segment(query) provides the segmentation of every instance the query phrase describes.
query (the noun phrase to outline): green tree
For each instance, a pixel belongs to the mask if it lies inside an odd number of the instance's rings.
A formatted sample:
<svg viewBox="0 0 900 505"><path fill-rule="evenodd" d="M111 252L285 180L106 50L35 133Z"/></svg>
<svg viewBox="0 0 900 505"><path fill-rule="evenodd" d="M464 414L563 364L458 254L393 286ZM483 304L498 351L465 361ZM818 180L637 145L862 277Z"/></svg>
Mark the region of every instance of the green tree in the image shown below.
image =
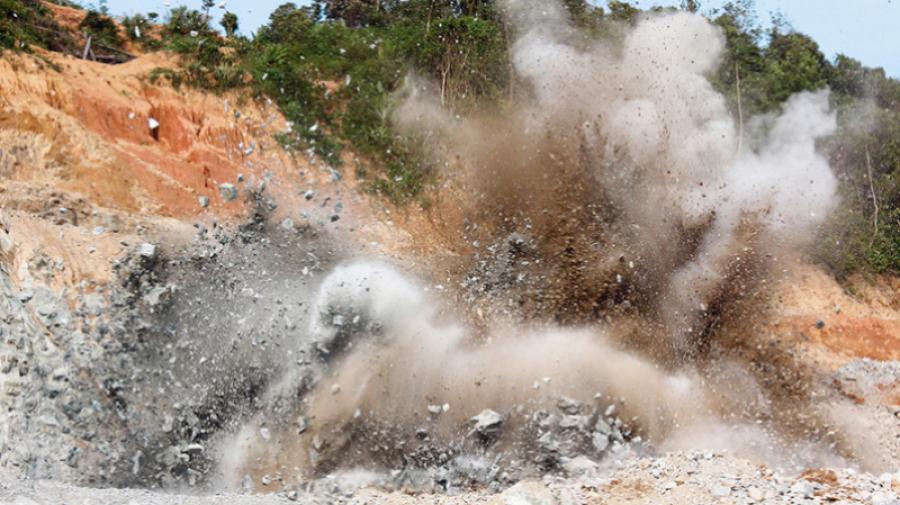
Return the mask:
<svg viewBox="0 0 900 505"><path fill-rule="evenodd" d="M202 2L202 6L207 22L211 19L210 14L210 10L214 7L215 3L214 0L203 0Z"/></svg>
<svg viewBox="0 0 900 505"><path fill-rule="evenodd" d="M371 20L381 11L381 0L316 0L314 3L319 6L321 11L326 18L343 20L348 27L357 27L369 25Z"/></svg>
<svg viewBox="0 0 900 505"><path fill-rule="evenodd" d="M818 89L826 86L829 69L829 64L819 49L818 44L808 36L796 32L784 34L774 31L770 35L769 45L766 50L765 59L764 77L769 102L781 103L791 95L801 91Z"/></svg>
<svg viewBox="0 0 900 505"><path fill-rule="evenodd" d="M701 6L700 2L696 0L682 0L681 5L681 9L690 12L694 13L698 12Z"/></svg>
<svg viewBox="0 0 900 505"><path fill-rule="evenodd" d="M172 36L188 36L193 32L202 35L208 34L210 30L208 18L200 12L183 6L179 6L171 10L168 16L168 21L165 27L166 34Z"/></svg>
<svg viewBox="0 0 900 505"><path fill-rule="evenodd" d="M258 30L256 39L262 45L287 43L292 41L298 42L304 39L314 24L313 19L308 11L299 8L293 3L285 3L275 9L269 19L269 24L262 27Z"/></svg>
<svg viewBox="0 0 900 505"><path fill-rule="evenodd" d="M231 12L226 12L221 19L220 23L228 37L233 37L239 28L239 23L238 18L236 14Z"/></svg>
<svg viewBox="0 0 900 505"><path fill-rule="evenodd" d="M114 22L108 17L97 11L88 11L85 17L79 25L79 28L90 35L95 41L108 46L117 47L122 43L118 32L118 28Z"/></svg>
<svg viewBox="0 0 900 505"><path fill-rule="evenodd" d="M611 19L630 23L634 23L641 12L641 10L631 5L629 2L617 0L610 0L608 3L608 7Z"/></svg>

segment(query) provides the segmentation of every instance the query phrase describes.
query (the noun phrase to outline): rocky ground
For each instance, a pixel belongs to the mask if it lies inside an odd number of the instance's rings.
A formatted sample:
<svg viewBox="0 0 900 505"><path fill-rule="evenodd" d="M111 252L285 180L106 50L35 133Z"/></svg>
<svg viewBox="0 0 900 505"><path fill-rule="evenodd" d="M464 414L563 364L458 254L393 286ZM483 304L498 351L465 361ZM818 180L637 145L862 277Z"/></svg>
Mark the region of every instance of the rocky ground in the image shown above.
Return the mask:
<svg viewBox="0 0 900 505"><path fill-rule="evenodd" d="M877 475L858 473L848 469L838 470L812 469L797 475L784 475L778 471L712 452L691 451L654 458L628 458L601 466L586 459L566 461L562 474L547 476L541 480L520 482L496 493L471 490L449 495L422 494L402 490L390 491L361 485L379 483L376 478L366 475L336 475L304 490L265 495L210 494L204 495L154 492L143 490L105 490L74 487L51 481L29 481L12 478L5 479L0 494L3 503L28 504L91 502L95 503L200 504L235 503L258 504L298 503L317 504L335 503L400 505L405 504L565 505L586 504L633 504L642 503L665 504L726 503L735 504L776 503L819 504L817 503L891 505L899 504L900 472Z"/></svg>

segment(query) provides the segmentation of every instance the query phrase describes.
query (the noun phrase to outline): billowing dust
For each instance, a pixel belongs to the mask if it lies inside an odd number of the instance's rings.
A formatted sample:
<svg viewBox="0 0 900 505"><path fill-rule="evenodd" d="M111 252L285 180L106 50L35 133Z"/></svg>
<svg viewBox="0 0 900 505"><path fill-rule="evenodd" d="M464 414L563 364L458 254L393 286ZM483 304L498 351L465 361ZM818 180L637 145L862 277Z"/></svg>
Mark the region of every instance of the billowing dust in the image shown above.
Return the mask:
<svg viewBox="0 0 900 505"><path fill-rule="evenodd" d="M576 33L557 2L508 0L502 6L516 33L511 63L524 86L511 105L462 117L442 107L432 84L412 75L399 96L394 120L458 180L467 238L478 251L446 290L433 290L398 268L370 258L339 265L320 285L303 348L306 359L319 365L314 374L288 372L266 393L269 408L221 443L223 479L231 486L277 480L287 483L356 467L392 475L450 467L480 457L491 466L522 475L552 470L560 458L583 455L600 460L625 453L690 448L727 450L762 463L788 466L855 462L868 467L876 460L864 436L833 425L833 412L807 407L803 372L790 375L776 356L731 352L742 347L736 321L765 315L760 287L775 276L781 259L802 250L836 201L836 180L826 160L816 152L816 140L835 131L827 91L797 94L776 115L735 120L706 77L717 68L725 40L705 18L685 13L662 13L642 18L618 43L589 41ZM492 274L505 279L485 286Z"/></svg>

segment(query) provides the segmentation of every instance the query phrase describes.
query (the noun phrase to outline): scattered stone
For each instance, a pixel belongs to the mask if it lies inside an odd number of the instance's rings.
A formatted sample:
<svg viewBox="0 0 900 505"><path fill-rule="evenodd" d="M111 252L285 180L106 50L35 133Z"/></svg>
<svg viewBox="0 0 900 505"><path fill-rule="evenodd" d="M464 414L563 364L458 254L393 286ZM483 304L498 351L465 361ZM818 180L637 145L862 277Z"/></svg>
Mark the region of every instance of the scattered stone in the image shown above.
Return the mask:
<svg viewBox="0 0 900 505"><path fill-rule="evenodd" d="M308 430L310 425L310 421L308 417L304 416L299 416L296 421L297 427L297 434L303 434Z"/></svg>
<svg viewBox="0 0 900 505"><path fill-rule="evenodd" d="M237 198L238 192L237 188L232 184L228 183L224 183L219 185L219 190L221 198L226 202L235 200Z"/></svg>
<svg viewBox="0 0 900 505"><path fill-rule="evenodd" d="M605 435L610 435L612 432L612 428L607 422L602 419L598 419L595 427L595 431Z"/></svg>
<svg viewBox="0 0 900 505"><path fill-rule="evenodd" d="M571 429L587 431L590 423L590 417L581 415L565 415L560 419L559 426L562 429Z"/></svg>
<svg viewBox="0 0 900 505"><path fill-rule="evenodd" d="M570 477L577 478L581 478L596 475L599 470L599 464L584 456L578 456L573 458L569 458L565 457L560 459L560 466L564 473Z"/></svg>
<svg viewBox="0 0 900 505"><path fill-rule="evenodd" d="M715 497L728 497L731 493L731 488L726 486L717 486L712 488L711 495Z"/></svg>
<svg viewBox="0 0 900 505"><path fill-rule="evenodd" d="M468 421L473 425L473 431L479 435L483 439L490 439L498 434L503 422L503 417L496 412L490 409L485 409L479 414Z"/></svg>
<svg viewBox="0 0 900 505"><path fill-rule="evenodd" d="M198 453L204 451L204 445L197 443L192 443L186 445L182 450L182 452L189 453Z"/></svg>
<svg viewBox="0 0 900 505"><path fill-rule="evenodd" d="M139 247L138 252L140 256L144 258L151 259L155 258L157 253L155 245L150 243L142 243Z"/></svg>
<svg viewBox="0 0 900 505"><path fill-rule="evenodd" d="M825 322L822 320L817 320L815 324L815 326L817 329L821 329L825 327Z"/></svg>
<svg viewBox="0 0 900 505"><path fill-rule="evenodd" d="M141 459L143 455L142 451L138 450L134 455L132 459L132 474L137 476L140 471L141 463Z"/></svg>
<svg viewBox="0 0 900 505"><path fill-rule="evenodd" d="M605 434L599 433L595 433L592 438L592 444L598 452L603 452L608 448L609 444L609 436Z"/></svg>
<svg viewBox="0 0 900 505"><path fill-rule="evenodd" d="M795 495L798 495L806 497L811 496L815 489L812 483L808 481L804 480L800 480L793 484L790 488L790 492Z"/></svg>
<svg viewBox="0 0 900 505"><path fill-rule="evenodd" d="M202 209L203 208L207 208L209 205L210 201L208 197L206 196L199 196L198 198L198 202Z"/></svg>
<svg viewBox="0 0 900 505"><path fill-rule="evenodd" d="M170 288L166 286L155 286L142 298L145 303L152 308L159 306L163 301L167 300L171 292Z"/></svg>
<svg viewBox="0 0 900 505"><path fill-rule="evenodd" d="M872 505L900 505L900 501L894 493L889 491L885 492L879 491L872 494Z"/></svg>
<svg viewBox="0 0 900 505"><path fill-rule="evenodd" d="M748 497L752 500L756 502L761 502L764 498L764 494L759 488L755 487L751 487L747 489Z"/></svg>
<svg viewBox="0 0 900 505"><path fill-rule="evenodd" d="M162 430L165 433L169 433L173 431L174 425L174 418L169 415L165 415L163 419Z"/></svg>
<svg viewBox="0 0 900 505"><path fill-rule="evenodd" d="M557 503L553 495L544 485L534 482L521 482L504 491L500 496L502 505L556 505Z"/></svg>
<svg viewBox="0 0 900 505"><path fill-rule="evenodd" d="M574 415L578 414L582 404L578 401L568 397L561 397L557 402L557 408L565 414Z"/></svg>

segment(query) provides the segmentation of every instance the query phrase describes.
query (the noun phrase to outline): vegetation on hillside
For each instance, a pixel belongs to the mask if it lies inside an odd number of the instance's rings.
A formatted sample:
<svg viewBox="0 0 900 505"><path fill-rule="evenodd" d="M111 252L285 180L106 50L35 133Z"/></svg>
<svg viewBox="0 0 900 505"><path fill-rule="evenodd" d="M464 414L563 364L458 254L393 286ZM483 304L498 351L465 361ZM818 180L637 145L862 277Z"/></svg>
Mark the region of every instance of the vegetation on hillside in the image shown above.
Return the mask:
<svg viewBox="0 0 900 505"><path fill-rule="evenodd" d="M6 49L22 51L29 51L32 46L41 47L57 51L65 51L74 45L73 41L55 22L49 9L38 0L0 0L0 52Z"/></svg>
<svg viewBox="0 0 900 505"><path fill-rule="evenodd" d="M279 138L289 148L312 153L336 169L342 164L341 150L349 144L367 160L352 168L370 167L364 175L374 190L399 203L417 197L435 173L411 142L397 136L390 125L391 96L411 69L435 82L444 106L459 113L481 106L503 107L513 103L523 87L514 74L508 57L512 34L493 0L316 0L306 8L287 3L277 8L252 39L241 34L238 16L228 13L222 20L224 36L213 28L208 11L173 8L162 21L154 14L123 19L127 37L149 49L163 48L183 56L181 69L158 69L151 77L219 92L238 87L274 99L293 127ZM878 68L869 68L842 54L829 61L813 40L777 18L765 29L756 17L752 0L737 0L704 14L724 32L727 50L720 69L709 79L726 97L736 117L776 111L792 93L830 86L840 130L823 144L840 179L842 202L816 247L817 257L840 275L861 271L900 273L900 83ZM622 25L636 23L643 11L625 1L609 0L603 8L582 0L563 0L575 24L588 38L619 37ZM0 0L3 10L2 40L4 48L32 44L49 47L50 42L10 21L11 11L42 23L49 19L35 0ZM684 1L682 9L698 11L698 2Z"/></svg>

